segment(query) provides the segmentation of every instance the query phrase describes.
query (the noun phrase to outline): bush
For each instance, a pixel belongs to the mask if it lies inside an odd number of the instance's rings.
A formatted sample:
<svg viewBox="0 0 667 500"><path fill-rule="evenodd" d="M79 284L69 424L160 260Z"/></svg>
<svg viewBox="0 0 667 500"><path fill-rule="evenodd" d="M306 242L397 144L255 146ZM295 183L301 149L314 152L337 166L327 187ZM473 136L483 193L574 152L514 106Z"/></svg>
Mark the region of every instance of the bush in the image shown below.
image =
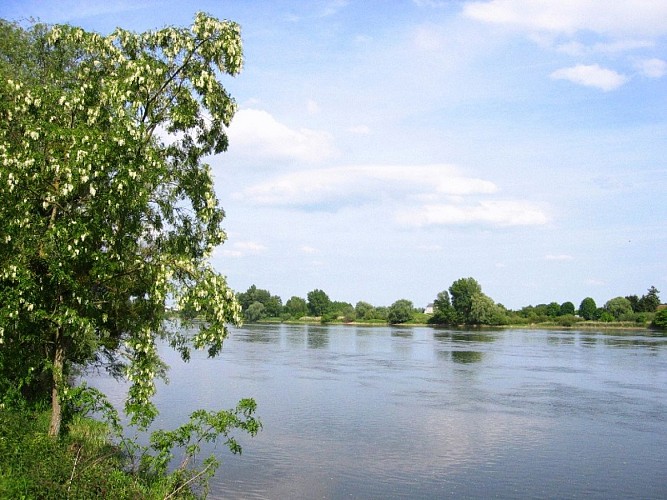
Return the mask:
<svg viewBox="0 0 667 500"><path fill-rule="evenodd" d="M54 439L47 435L50 416L49 412L11 412L0 409L0 498L68 498L73 499L104 498L149 498L164 493L153 490L146 484L142 484L138 477L122 472L123 460L119 450L109 445L106 439L107 427L99 422L85 420L76 422L76 429L63 439Z"/></svg>
<svg viewBox="0 0 667 500"><path fill-rule="evenodd" d="M653 327L661 329L667 329L667 309L663 309L657 312L656 311L652 324Z"/></svg>
<svg viewBox="0 0 667 500"><path fill-rule="evenodd" d="M556 323L561 326L567 327L571 327L572 326L578 322L582 320L581 319L572 314L569 314L558 317Z"/></svg>

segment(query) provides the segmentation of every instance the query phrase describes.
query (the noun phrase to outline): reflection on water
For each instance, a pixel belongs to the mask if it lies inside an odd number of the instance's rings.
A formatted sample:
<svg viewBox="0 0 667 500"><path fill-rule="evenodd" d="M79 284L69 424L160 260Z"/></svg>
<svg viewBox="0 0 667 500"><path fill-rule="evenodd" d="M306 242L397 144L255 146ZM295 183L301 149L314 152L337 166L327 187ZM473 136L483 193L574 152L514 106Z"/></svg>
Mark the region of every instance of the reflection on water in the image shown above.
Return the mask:
<svg viewBox="0 0 667 500"><path fill-rule="evenodd" d="M165 427L181 423L192 409L230 407L241 397L255 397L265 429L254 439L241 436L243 456L220 455L224 463L212 485L211 498L576 498L662 498L666 497L667 435L667 338L646 332L610 333L567 331L456 331L418 328L300 325L252 325L234 331L219 358L208 361L201 353L186 365L176 355L165 349L172 383L158 390L157 401ZM106 391L113 390L110 379L95 380Z"/></svg>
<svg viewBox="0 0 667 500"><path fill-rule="evenodd" d="M465 364L470 363L476 363L482 361L483 357L483 353L475 351L452 351L451 354L452 360L457 363L461 363Z"/></svg>

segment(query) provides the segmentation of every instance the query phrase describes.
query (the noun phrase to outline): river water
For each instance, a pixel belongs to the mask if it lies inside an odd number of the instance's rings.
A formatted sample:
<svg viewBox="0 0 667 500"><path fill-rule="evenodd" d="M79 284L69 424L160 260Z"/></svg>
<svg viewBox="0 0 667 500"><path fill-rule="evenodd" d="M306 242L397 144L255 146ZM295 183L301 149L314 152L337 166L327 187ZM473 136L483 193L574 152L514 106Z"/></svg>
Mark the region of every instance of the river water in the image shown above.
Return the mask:
<svg viewBox="0 0 667 500"><path fill-rule="evenodd" d="M162 353L171 366L169 386L160 385L156 399L161 412L158 424L169 428L184 422L194 408L232 408L240 398L255 397L264 429L254 438L238 435L244 454L235 456L219 448L222 465L212 482L209 498L307 499L368 498L667 498L667 337L647 332L544 331L540 330L457 331L418 327L386 327L283 325L250 325L233 331L219 358L209 360L200 352L187 365L166 348ZM95 383L114 397L120 397L109 378Z"/></svg>

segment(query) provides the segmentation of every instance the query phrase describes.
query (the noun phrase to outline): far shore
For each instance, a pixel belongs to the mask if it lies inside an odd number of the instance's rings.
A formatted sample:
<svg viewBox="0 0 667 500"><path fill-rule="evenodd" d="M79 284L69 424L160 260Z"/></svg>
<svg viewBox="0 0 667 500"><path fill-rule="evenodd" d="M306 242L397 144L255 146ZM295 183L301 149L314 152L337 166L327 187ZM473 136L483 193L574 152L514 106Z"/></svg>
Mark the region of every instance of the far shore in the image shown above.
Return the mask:
<svg viewBox="0 0 667 500"><path fill-rule="evenodd" d="M320 317L306 317L296 320L268 319L248 324L285 324L328 325L360 326L425 327L431 327L435 329L441 329L445 328L459 330L490 330L518 329L561 330L569 331L584 330L598 330L647 331L661 333L661 331L650 327L650 324L639 325L631 322L610 322L584 321L576 322L571 325L560 325L552 322L497 325L458 325L434 324L423 322L408 322L397 324L393 324L377 321L355 321L347 322L340 320L322 323Z"/></svg>

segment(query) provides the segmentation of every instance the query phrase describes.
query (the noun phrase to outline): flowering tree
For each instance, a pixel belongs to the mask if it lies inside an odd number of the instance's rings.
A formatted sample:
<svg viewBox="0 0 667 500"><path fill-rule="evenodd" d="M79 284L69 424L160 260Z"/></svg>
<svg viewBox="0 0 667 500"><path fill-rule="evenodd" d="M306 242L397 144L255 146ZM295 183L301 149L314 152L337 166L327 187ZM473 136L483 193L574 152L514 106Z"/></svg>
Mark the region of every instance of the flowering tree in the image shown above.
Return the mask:
<svg viewBox="0 0 667 500"><path fill-rule="evenodd" d="M226 129L235 111L235 104L218 80L218 74L237 75L243 63L239 25L199 13L189 29L169 28L138 34L119 29L106 36L65 25L22 27L5 21L0 22L0 272L0 393L3 400L49 397L53 409L50 434L59 434L64 401L68 396L71 368L97 362L131 382L125 407L135 424L147 426L157 413L150 400L155 391L154 379L164 369L156 348L156 339L165 335L186 360L191 346L217 355L227 334L226 324L240 322L240 308L226 282L206 261L212 250L226 239L221 224L224 214L215 195L210 169L201 159L227 149ZM199 330L190 337L165 329L165 307L170 301L205 318Z"/></svg>

